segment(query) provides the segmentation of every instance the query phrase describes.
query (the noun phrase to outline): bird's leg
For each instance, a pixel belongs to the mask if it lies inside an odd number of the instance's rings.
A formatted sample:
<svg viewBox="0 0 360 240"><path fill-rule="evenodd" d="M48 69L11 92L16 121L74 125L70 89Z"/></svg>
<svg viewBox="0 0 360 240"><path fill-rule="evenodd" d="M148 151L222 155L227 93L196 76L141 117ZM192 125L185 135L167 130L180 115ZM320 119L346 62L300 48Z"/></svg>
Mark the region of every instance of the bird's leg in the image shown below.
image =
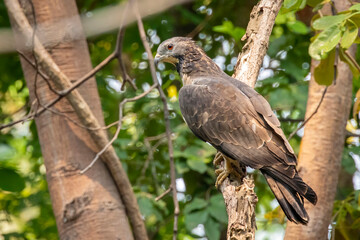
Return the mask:
<svg viewBox="0 0 360 240"><path fill-rule="evenodd" d="M238 161L232 159L226 156L220 152L218 152L215 157L213 161L214 166L220 165L221 161L224 160L224 167L215 170L216 175L218 176L216 180L215 186L218 188L227 177L231 174L232 174L236 177L241 179L243 176L238 172L242 169Z"/></svg>

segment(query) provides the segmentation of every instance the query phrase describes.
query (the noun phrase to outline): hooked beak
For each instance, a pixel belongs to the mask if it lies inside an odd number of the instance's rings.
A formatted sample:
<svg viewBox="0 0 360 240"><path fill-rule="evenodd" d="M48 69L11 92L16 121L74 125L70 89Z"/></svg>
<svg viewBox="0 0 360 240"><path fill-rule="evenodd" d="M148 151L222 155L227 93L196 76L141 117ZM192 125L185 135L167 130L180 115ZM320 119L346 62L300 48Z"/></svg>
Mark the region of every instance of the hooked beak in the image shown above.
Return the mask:
<svg viewBox="0 0 360 240"><path fill-rule="evenodd" d="M159 62L165 62L170 63L175 66L179 61L177 58L171 56L156 54L154 60L155 65L157 66Z"/></svg>
<svg viewBox="0 0 360 240"><path fill-rule="evenodd" d="M157 66L159 62L161 62L163 58L164 57L158 54L156 54L154 60L155 66Z"/></svg>

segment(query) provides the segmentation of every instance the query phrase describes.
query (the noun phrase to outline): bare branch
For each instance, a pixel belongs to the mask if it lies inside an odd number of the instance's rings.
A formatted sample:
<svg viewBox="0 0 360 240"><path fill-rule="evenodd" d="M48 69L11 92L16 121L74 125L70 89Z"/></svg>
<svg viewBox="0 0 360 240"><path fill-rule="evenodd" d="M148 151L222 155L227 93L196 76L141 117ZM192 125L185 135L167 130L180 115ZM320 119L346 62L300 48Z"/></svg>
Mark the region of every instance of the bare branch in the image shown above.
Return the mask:
<svg viewBox="0 0 360 240"><path fill-rule="evenodd" d="M119 105L119 118L118 122L117 129L112 139L97 153L95 157L89 165L84 169L79 172L82 174L83 174L93 166L99 158L112 144L117 138L120 132L122 126L123 110L123 106L128 102L132 102L141 99L141 98L146 96L149 93L155 88L157 87L157 84L153 84L148 90L137 96L132 98L125 98Z"/></svg>
<svg viewBox="0 0 360 240"><path fill-rule="evenodd" d="M292 122L293 123L302 122L305 120L303 119L299 119L285 118L279 118L279 121L282 122Z"/></svg>
<svg viewBox="0 0 360 240"><path fill-rule="evenodd" d="M163 141L166 136L166 132L162 134L156 136L148 137L147 136L144 140L144 144L148 151L148 156L144 163L138 182L140 182L140 180L144 178L145 174L146 171L151 161L154 159L153 154L156 149L162 144L165 142ZM151 141L159 141L152 147L150 144Z"/></svg>
<svg viewBox="0 0 360 240"><path fill-rule="evenodd" d="M0 125L0 130L5 128L10 127L16 124L27 121L32 119L36 116L38 116L45 112L45 110L51 107L61 100L61 99L69 94L88 80L107 65L110 62L119 56L120 52L119 52L121 41L118 40L114 51L106 58L95 67L89 72L72 84L70 83L68 88L60 91L57 91L50 86L52 85L48 82L50 77L40 70L38 72L48 83L50 89L52 89L59 96L53 100L49 103L43 106L43 108L38 109L32 113L31 113L20 119L9 123ZM18 51L21 56L30 64L37 70L36 64L29 59L24 53ZM88 129L98 130L102 128L96 128L92 127ZM34 43L38 39L34 37Z"/></svg>
<svg viewBox="0 0 360 240"><path fill-rule="evenodd" d="M301 123L299 127L289 135L288 140L290 140L299 130L303 128L308 121L317 113L319 108L320 108L321 103L322 103L328 88L327 86L323 91L322 96L315 110L305 121Z"/></svg>
<svg viewBox="0 0 360 240"><path fill-rule="evenodd" d="M176 184L176 176L174 160L173 153L173 147L171 137L171 131L170 126L169 113L166 96L163 91L161 86L158 82L153 56L149 45L146 39L146 36L143 24L138 8L136 0L130 0L133 4L134 11L136 16L138 27L141 39L148 56L149 64L152 78L157 87L160 94L161 99L163 103L166 132L168 142L170 165L170 169L171 187L173 192L174 214L173 236L173 240L176 240L177 236L178 228L178 216L180 211L179 204L177 199Z"/></svg>
<svg viewBox="0 0 360 240"><path fill-rule="evenodd" d="M172 187L169 188L164 192L162 194L155 198L155 201L159 201L160 200L165 196L172 191Z"/></svg>
<svg viewBox="0 0 360 240"><path fill-rule="evenodd" d="M127 1L124 13L122 16L121 23L121 25L118 32L115 50L114 51L118 60L120 67L123 80L122 87L121 85L121 90L124 90L126 82L129 82L131 86L132 86L134 90L137 90L137 88L133 81L129 76L126 71L125 65L124 65L122 57L122 53L123 43L126 27L124 26L124 22L126 14L128 10L129 4Z"/></svg>

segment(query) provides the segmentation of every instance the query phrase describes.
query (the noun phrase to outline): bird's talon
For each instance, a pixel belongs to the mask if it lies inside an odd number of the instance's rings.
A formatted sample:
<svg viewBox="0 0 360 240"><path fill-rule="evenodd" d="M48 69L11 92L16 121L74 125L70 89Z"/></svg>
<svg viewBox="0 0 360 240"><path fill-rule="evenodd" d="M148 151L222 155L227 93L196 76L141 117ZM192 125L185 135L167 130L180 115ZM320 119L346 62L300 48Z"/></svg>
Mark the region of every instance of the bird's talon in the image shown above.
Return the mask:
<svg viewBox="0 0 360 240"><path fill-rule="evenodd" d="M217 152L217 155L216 153L215 157L213 161L213 164L216 166L220 165L221 162L224 158L222 154L220 153L222 152Z"/></svg>

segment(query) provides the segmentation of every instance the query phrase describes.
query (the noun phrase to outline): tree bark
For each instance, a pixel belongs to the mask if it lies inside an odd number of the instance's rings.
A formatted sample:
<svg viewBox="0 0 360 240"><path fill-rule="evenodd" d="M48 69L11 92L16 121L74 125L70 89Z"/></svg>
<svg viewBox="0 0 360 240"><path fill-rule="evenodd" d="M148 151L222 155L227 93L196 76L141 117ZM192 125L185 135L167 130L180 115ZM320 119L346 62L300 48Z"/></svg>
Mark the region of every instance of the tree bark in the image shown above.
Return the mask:
<svg viewBox="0 0 360 240"><path fill-rule="evenodd" d="M339 171L341 167L341 162L346 132L345 127L348 119L352 98L352 74L347 64L339 60L337 68L337 75L336 84L329 86L325 96L321 105L317 112L306 125L304 135L301 142L298 167L300 174L304 181L312 187L317 194L318 198L317 206L314 206L307 202L305 204L310 220L307 226L288 223L286 230L285 238L290 240L299 239L304 240L309 239L328 239L328 227L331 222L333 205L337 187ZM325 87L318 85L315 81L313 72L315 67L319 62L312 60L311 69L312 73L309 88L309 94L305 119L310 116L318 105L323 93ZM349 7L347 0L339 0L335 2L337 11L343 11ZM348 50L350 54L354 56L356 48L353 46Z"/></svg>
<svg viewBox="0 0 360 240"><path fill-rule="evenodd" d="M133 239L132 234L121 198L115 184L103 162L98 161L91 170L82 175L78 172L86 167L95 156L97 148L87 130L76 125L61 116L50 111L46 112L35 119L42 151L47 172L47 179L60 239ZM63 34L68 41L64 41L49 49L50 55L62 71L71 79L76 80L92 69L85 37L73 41L70 35L66 38L67 29L72 28L82 32L80 20L78 16L76 4L74 0L49 1L33 0L34 9L37 23L41 23L42 28L37 30L40 40L49 41L49 37ZM21 63L30 93L30 102L35 103L36 97L35 90L39 101L44 104L53 100L56 96L49 88L44 79L39 76L35 78L36 72L31 65L22 59ZM103 117L95 80L94 77L77 89L89 105L99 122L103 125ZM53 110L65 113L73 120L80 122L68 101L64 98L54 106ZM53 24L64 18L70 18L74 20L71 26L63 26L54 30ZM31 6L28 1L23 1L24 10L29 19L33 19ZM21 37L14 28L17 45L24 51L23 44ZM32 56L31 51L27 51L26 56ZM27 47L32 43L26 43Z"/></svg>
<svg viewBox="0 0 360 240"><path fill-rule="evenodd" d="M233 77L245 83L254 88L262 63L263 59L266 54L268 48L269 38L271 34L276 17L282 5L283 0L261 0L253 9L250 15L250 20L247 27L246 33L241 40L246 42L240 54L239 54ZM228 178L220 185L220 190L224 198L228 217L227 240L254 240L256 227L255 210L256 204L258 200L254 190L254 180L247 175L244 167L243 179L232 179Z"/></svg>

